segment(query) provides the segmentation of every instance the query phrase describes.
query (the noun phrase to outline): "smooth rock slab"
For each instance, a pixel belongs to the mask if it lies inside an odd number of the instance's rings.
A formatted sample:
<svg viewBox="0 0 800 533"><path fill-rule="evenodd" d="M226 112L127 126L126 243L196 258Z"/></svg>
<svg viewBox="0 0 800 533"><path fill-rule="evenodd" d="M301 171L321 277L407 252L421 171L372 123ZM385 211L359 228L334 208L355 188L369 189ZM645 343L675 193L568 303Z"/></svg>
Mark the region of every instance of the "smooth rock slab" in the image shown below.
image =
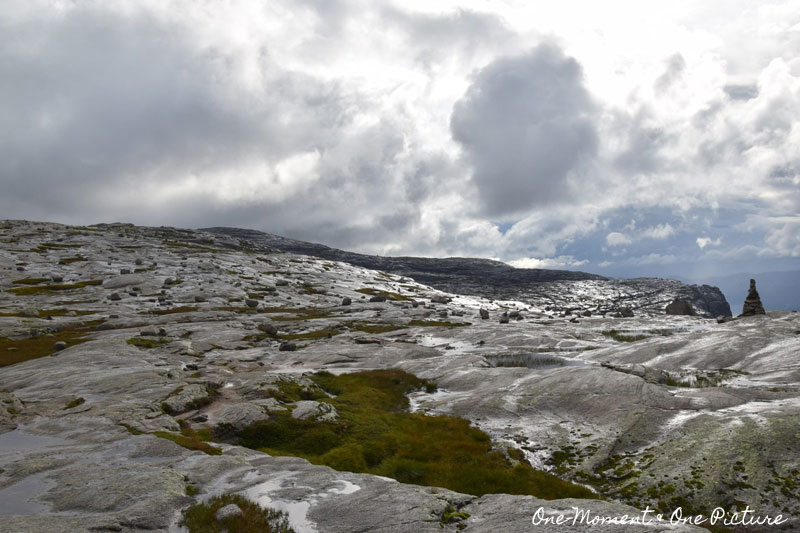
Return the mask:
<svg viewBox="0 0 800 533"><path fill-rule="evenodd" d="M332 421L338 419L338 413L333 405L324 402L310 401L298 401L295 408L292 413L292 417L301 420L314 419L318 421Z"/></svg>

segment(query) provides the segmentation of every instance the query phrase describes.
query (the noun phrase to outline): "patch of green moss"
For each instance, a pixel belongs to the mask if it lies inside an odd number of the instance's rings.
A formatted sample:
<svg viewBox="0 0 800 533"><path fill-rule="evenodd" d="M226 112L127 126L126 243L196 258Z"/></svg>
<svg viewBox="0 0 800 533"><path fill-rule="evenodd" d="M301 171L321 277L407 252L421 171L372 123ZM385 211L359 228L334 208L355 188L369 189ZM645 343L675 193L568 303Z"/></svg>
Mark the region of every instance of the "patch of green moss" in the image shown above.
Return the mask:
<svg viewBox="0 0 800 533"><path fill-rule="evenodd" d="M77 262L84 262L88 261L88 259L82 256L75 256L73 257L63 258L58 261L59 266L60 265L66 265L71 264Z"/></svg>
<svg viewBox="0 0 800 533"><path fill-rule="evenodd" d="M180 524L188 529L190 533L221 533L225 531L240 533L294 533L288 522L288 516L284 512L268 508L264 508L240 495L230 494L212 497L207 502L194 505L184 511ZM218 510L230 504L235 504L242 510L242 514L219 521L215 518Z"/></svg>
<svg viewBox="0 0 800 533"><path fill-rule="evenodd" d="M471 425L467 420L446 416L432 416L407 412L408 402L407 393L429 387L430 383L399 370L390 369L361 372L336 376L327 372L316 374L310 378L321 388L336 397L324 399L336 407L340 418L331 422L293 419L289 413L272 413L271 419L246 428L237 435L239 444L273 454L305 457L313 463L390 477L403 482L442 487L465 493L480 495L489 493L529 494L544 498L580 497L593 498L593 493L586 488L566 482L546 472L535 470L526 463L512 463L502 451L493 449L490 436Z"/></svg>
<svg viewBox="0 0 800 533"><path fill-rule="evenodd" d="M7 289L7 292L19 295L28 295L39 294L83 288L89 286L97 286L102 284L102 280L90 280L78 282L31 286Z"/></svg>
<svg viewBox="0 0 800 533"><path fill-rule="evenodd" d="M85 399L81 397L78 397L66 404L64 408L64 410L72 409L72 408L76 407L85 403Z"/></svg>
<svg viewBox="0 0 800 533"><path fill-rule="evenodd" d="M23 279L15 280L12 284L31 285L35 285L49 281L49 278L25 278Z"/></svg>
<svg viewBox="0 0 800 533"><path fill-rule="evenodd" d="M411 298L395 292L386 291L373 288L361 288L356 290L356 292L372 296L378 296L388 299L386 300L409 301L413 299Z"/></svg>
<svg viewBox="0 0 800 533"><path fill-rule="evenodd" d="M327 328L323 329L293 334L284 334L278 335L278 338L285 340L311 340L331 337L342 333L341 330Z"/></svg>
<svg viewBox="0 0 800 533"><path fill-rule="evenodd" d="M94 327L104 322L103 319L84 323L78 326L74 326L62 329L55 329L51 331L44 329L35 335L22 339L13 339L5 337L0 337L0 367L9 365L57 353L54 347L55 342L64 341L68 348L90 340L86 337Z"/></svg>
<svg viewBox="0 0 800 533"><path fill-rule="evenodd" d="M152 310L140 313L141 314L164 315L194 312L200 308L193 306L180 306L167 309L162 309Z"/></svg>
<svg viewBox="0 0 800 533"><path fill-rule="evenodd" d="M409 327L446 327L450 328L455 327L460 327L472 325L470 323L460 322L438 321L432 321L418 320L414 319L416 320L411 320L408 324Z"/></svg>
<svg viewBox="0 0 800 533"><path fill-rule="evenodd" d="M389 324L380 324L358 323L353 323L348 325L351 329L367 333L377 334L395 331L401 329L405 329L405 326Z"/></svg>
<svg viewBox="0 0 800 533"><path fill-rule="evenodd" d="M152 435L169 440L185 448L193 450L201 451L209 455L222 455L222 449L210 445L197 435L192 433L184 434L187 430L183 429L181 434L164 431L156 431Z"/></svg>
<svg viewBox="0 0 800 533"><path fill-rule="evenodd" d="M157 347L168 343L167 339L157 338L136 337L127 339L126 343L141 348L149 349Z"/></svg>
<svg viewBox="0 0 800 533"><path fill-rule="evenodd" d="M645 335L627 335L615 329L611 329L613 330L601 331L602 335L612 338L617 341L622 342L634 342L642 340L649 338Z"/></svg>
<svg viewBox="0 0 800 533"><path fill-rule="evenodd" d="M445 510L443 514L441 519L440 524L443 525L451 523L458 522L468 519L471 515L468 513L460 511L451 505L449 505Z"/></svg>

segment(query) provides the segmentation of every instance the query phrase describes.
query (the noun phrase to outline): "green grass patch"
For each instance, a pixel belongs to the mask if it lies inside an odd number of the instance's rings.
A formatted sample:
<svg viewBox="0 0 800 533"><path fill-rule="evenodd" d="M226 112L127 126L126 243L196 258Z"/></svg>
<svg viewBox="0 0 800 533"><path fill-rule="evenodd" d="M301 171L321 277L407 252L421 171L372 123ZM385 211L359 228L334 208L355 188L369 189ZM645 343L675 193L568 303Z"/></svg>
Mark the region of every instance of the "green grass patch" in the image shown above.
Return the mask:
<svg viewBox="0 0 800 533"><path fill-rule="evenodd" d="M75 256L73 257L63 258L58 261L59 266L60 265L68 265L77 262L84 262L88 261L88 259L82 256Z"/></svg>
<svg viewBox="0 0 800 533"><path fill-rule="evenodd" d="M628 335L615 329L611 329L613 330L601 331L602 335L612 338L617 341L622 342L635 342L649 338L645 335Z"/></svg>
<svg viewBox="0 0 800 533"><path fill-rule="evenodd" d="M437 321L416 320L411 320L408 324L409 327L446 327L450 328L455 327L460 327L472 325L470 323L460 322Z"/></svg>
<svg viewBox="0 0 800 533"><path fill-rule="evenodd" d="M168 343L167 339L159 338L134 337L126 340L127 344L135 346L140 348L149 349L164 345Z"/></svg>
<svg viewBox="0 0 800 533"><path fill-rule="evenodd" d="M184 511L180 524L188 529L190 533L221 533L225 531L239 533L294 533L288 522L288 515L284 512L268 508L264 508L241 495L231 494L224 494L210 499L206 502L194 505ZM230 517L221 521L217 521L215 516L218 510L230 504L236 504L242 511L241 515Z"/></svg>
<svg viewBox="0 0 800 533"><path fill-rule="evenodd" d="M199 308L195 306L180 306L167 309L161 309L153 310L142 312L139 314L163 315L194 312L198 310Z"/></svg>
<svg viewBox="0 0 800 533"><path fill-rule="evenodd" d="M23 278L25 279L15 280L12 284L29 285L35 285L43 283L49 281L49 278Z"/></svg>
<svg viewBox="0 0 800 533"><path fill-rule="evenodd" d="M152 435L169 440L187 449L201 451L209 455L221 455L223 450L209 444L204 439L202 435L187 426L183 426L180 434L164 431L156 431Z"/></svg>
<svg viewBox="0 0 800 533"><path fill-rule="evenodd" d="M356 292L372 296L378 296L388 299L386 300L409 301L413 299L411 298L395 292L386 291L373 288L361 288L356 290Z"/></svg>
<svg viewBox="0 0 800 533"><path fill-rule="evenodd" d="M342 333L342 331L335 329L326 328L324 329L292 334L281 334L277 337L284 340L312 340L331 337Z"/></svg>
<svg viewBox="0 0 800 533"><path fill-rule="evenodd" d="M81 397L78 397L66 404L64 408L64 410L72 409L72 408L76 407L85 403L85 399Z"/></svg>
<svg viewBox="0 0 800 533"><path fill-rule="evenodd" d="M19 295L28 295L39 294L83 288L89 286L98 286L102 284L102 280L90 280L72 283L64 283L45 285L40 285L7 289L7 292Z"/></svg>
<svg viewBox="0 0 800 533"><path fill-rule="evenodd" d="M405 326L388 324L376 324L358 323L354 323L356 324L349 325L350 329L359 331L367 333L371 333L376 334L389 332L394 331L401 329L405 329Z"/></svg>
<svg viewBox="0 0 800 533"><path fill-rule="evenodd" d="M68 347L80 344L89 340L86 336L96 326L104 322L104 320L96 320L49 333L45 330L34 336L22 339L13 339L5 337L0 337L0 367L18 363L57 353L54 347L55 342L64 341Z"/></svg>
<svg viewBox="0 0 800 533"><path fill-rule="evenodd" d="M305 457L313 463L326 465L339 470L363 472L390 477L402 482L441 487L465 493L479 495L490 493L526 494L548 499L571 497L594 498L593 493L586 488L566 482L551 474L533 469L528 463L516 461L512 462L499 450L493 449L490 436L471 425L468 420L447 416L431 416L407 412L408 402L407 393L422 389L435 390L435 385L403 371L390 369L368 371L336 376L325 371L310 377L320 388L336 397L325 399L336 407L340 417L335 421L325 422L293 419L289 413L273 413L270 420L252 425L238 434L239 444L273 454Z"/></svg>

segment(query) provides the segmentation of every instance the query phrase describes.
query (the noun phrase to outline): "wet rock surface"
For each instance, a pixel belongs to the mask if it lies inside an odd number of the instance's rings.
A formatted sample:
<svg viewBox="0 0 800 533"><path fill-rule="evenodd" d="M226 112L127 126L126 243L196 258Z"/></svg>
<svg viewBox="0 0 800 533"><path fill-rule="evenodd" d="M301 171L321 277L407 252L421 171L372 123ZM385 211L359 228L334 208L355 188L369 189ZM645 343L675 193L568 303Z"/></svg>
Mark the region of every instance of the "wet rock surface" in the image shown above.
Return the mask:
<svg viewBox="0 0 800 533"><path fill-rule="evenodd" d="M597 280L551 282L549 298L502 300L446 293L404 277L337 262L284 253L235 238L172 228L144 228L121 224L81 227L13 221L0 226L0 433L0 531L177 531L181 510L212 495L235 492L287 512L296 531L480 531L590 531L592 527L531 526L531 518L540 506L550 515L577 507L608 515L634 514L648 505L742 508L744 502L762 514L784 513L797 528L800 474L799 314L770 312L761 320L734 320L721 323L701 317L664 315L663 295L653 294L652 305L637 306L641 298L616 297L598 310ZM223 442L211 443L220 453L212 455L177 444L182 431L207 431L306 412L308 421L334 415L324 397L297 400L280 396L286 388L314 389L307 373L325 370L336 373L375 368L400 368L438 383L438 391L411 394L412 411L462 416L491 435L498 448L519 449L530 464L595 488L605 499L546 501L527 496L500 495L472 496L313 465L303 459L272 456ZM607 525L606 531L689 531L691 527L661 528ZM601 310L629 307L635 316L617 319ZM132 285L118 286L120 276L139 276ZM280 351L285 343L295 344L295 351ZM61 261L79 254L85 261Z"/></svg>

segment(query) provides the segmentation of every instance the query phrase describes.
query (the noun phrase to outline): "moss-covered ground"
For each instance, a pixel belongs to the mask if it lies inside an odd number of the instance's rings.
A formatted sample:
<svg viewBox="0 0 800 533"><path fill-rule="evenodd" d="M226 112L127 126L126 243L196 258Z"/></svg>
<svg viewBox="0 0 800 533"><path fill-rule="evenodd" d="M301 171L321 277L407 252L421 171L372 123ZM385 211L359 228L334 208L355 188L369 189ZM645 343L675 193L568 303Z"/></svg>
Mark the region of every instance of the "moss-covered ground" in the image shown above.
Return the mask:
<svg viewBox="0 0 800 533"><path fill-rule="evenodd" d="M489 435L471 426L468 420L446 416L431 416L407 412L408 402L407 393L423 389L434 390L431 383L399 370L374 370L336 376L325 372L310 376L314 383L333 398L324 399L336 407L340 418L331 422L293 419L289 413L273 413L270 420L252 425L237 434L239 444L275 455L294 455L341 470L369 473L393 478L403 482L442 487L461 492L479 495L490 493L527 494L547 499L571 497L594 498L593 492L585 488L562 480L551 474L534 469L524 462L511 461L502 451L494 449Z"/></svg>

